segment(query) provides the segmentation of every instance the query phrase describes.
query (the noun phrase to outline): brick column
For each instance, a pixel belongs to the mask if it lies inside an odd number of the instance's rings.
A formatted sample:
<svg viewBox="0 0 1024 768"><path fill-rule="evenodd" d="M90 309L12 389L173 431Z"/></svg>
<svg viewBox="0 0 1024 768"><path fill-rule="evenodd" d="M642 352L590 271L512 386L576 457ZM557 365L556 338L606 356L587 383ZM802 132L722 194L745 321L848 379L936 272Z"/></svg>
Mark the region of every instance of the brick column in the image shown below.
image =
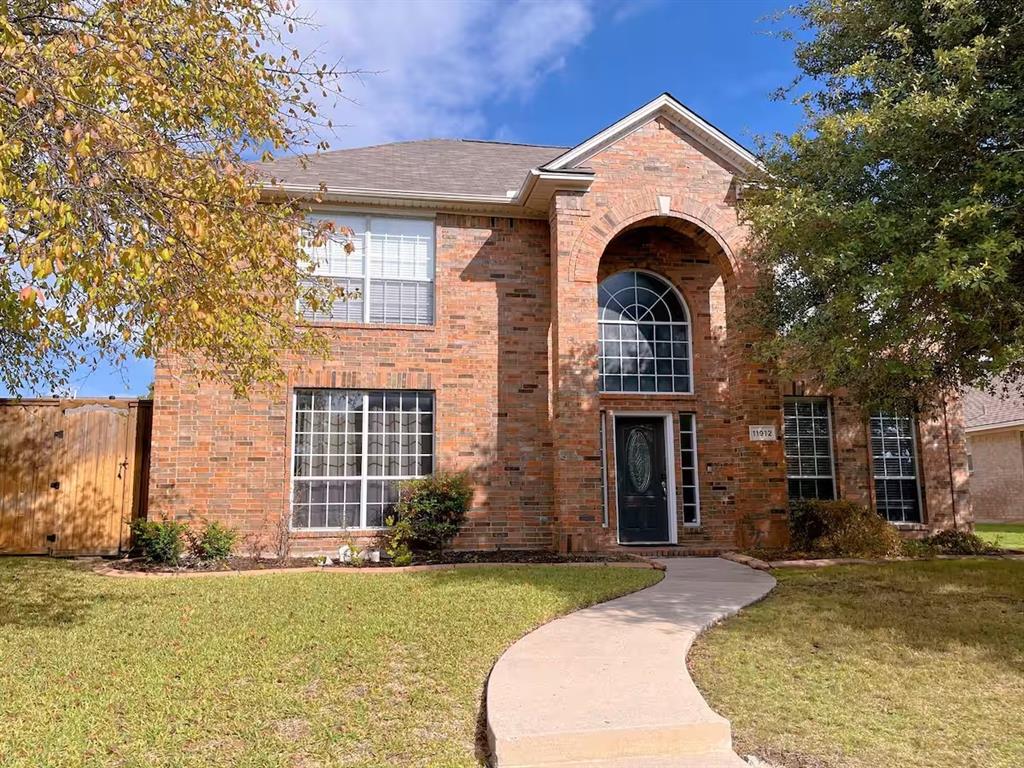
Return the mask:
<svg viewBox="0 0 1024 768"><path fill-rule="evenodd" d="M550 371L554 468L554 529L556 546L561 551L589 551L615 541L607 529L602 528L602 497L599 428L599 402L597 392L597 269L582 280L575 280L571 272L570 257L573 246L590 216L579 193L558 192L553 199L550 213L552 316Z"/></svg>

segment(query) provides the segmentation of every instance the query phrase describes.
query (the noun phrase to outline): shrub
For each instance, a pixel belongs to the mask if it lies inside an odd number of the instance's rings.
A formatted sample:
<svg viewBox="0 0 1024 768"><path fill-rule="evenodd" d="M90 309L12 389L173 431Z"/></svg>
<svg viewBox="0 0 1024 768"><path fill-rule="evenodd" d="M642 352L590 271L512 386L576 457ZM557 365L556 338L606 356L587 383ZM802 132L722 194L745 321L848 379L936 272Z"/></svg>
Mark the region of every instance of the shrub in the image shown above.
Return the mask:
<svg viewBox="0 0 1024 768"><path fill-rule="evenodd" d="M794 550L833 557L887 557L902 554L902 543L898 532L875 512L864 506L846 500L824 501L797 501L790 506L790 524L791 542Z"/></svg>
<svg viewBox="0 0 1024 768"><path fill-rule="evenodd" d="M904 557L913 558L929 558L937 554L936 549L931 545L927 539L905 539L902 543L902 549Z"/></svg>
<svg viewBox="0 0 1024 768"><path fill-rule="evenodd" d="M187 528L185 524L172 520L152 521L140 518L131 522L131 529L136 544L147 558L155 562L174 565L179 563L185 548L185 539Z"/></svg>
<svg viewBox="0 0 1024 768"><path fill-rule="evenodd" d="M395 566L405 566L411 564L414 557L409 543L412 537L412 528L408 520L397 520L393 517L388 517L386 523L389 527L385 532L382 544L385 554Z"/></svg>
<svg viewBox="0 0 1024 768"><path fill-rule="evenodd" d="M190 529L189 536L193 555L203 561L217 561L227 559L230 555L238 538L237 531L215 521L207 523L199 532Z"/></svg>
<svg viewBox="0 0 1024 768"><path fill-rule="evenodd" d="M456 536L464 522L473 492L468 479L464 473L438 473L431 476L404 482L396 509L396 524L407 528L405 539L411 551L423 551L440 552Z"/></svg>
<svg viewBox="0 0 1024 768"><path fill-rule="evenodd" d="M936 551L943 554L974 555L984 554L990 551L989 546L975 534L969 532L949 529L940 532L926 539L927 544Z"/></svg>

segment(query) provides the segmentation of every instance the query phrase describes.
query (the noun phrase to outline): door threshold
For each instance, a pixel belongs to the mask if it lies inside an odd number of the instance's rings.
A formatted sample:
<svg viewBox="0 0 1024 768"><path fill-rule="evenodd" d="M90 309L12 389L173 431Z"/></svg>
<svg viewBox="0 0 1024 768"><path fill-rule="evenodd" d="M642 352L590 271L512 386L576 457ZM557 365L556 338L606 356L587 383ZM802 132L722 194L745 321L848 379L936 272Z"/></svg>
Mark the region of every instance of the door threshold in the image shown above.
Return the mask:
<svg viewBox="0 0 1024 768"><path fill-rule="evenodd" d="M658 542L618 542L616 545L626 547L675 547L679 544L671 542Z"/></svg>

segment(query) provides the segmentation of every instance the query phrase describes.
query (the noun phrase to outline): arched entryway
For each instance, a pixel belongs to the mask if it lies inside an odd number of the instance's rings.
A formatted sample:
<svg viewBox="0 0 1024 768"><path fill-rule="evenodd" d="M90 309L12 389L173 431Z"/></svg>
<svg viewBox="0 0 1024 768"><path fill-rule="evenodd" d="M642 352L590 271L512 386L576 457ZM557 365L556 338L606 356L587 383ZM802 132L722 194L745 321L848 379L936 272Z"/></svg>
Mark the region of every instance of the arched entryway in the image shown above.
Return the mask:
<svg viewBox="0 0 1024 768"><path fill-rule="evenodd" d="M733 275L730 262L714 238L701 235L690 222L660 218L634 223L609 241L598 262L595 320L597 324L597 395L603 436L604 512L617 544L670 545L702 535L702 496L714 504L706 473L697 465L704 425L717 424L728 409L729 358L727 296L732 294Z"/></svg>

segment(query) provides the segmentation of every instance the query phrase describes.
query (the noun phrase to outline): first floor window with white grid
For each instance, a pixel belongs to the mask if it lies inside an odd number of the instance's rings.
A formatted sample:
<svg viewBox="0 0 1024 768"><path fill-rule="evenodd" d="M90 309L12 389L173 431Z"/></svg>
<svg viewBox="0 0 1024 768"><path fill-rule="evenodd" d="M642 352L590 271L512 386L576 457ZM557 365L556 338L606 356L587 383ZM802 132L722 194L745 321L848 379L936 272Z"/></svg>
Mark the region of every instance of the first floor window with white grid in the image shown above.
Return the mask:
<svg viewBox="0 0 1024 768"><path fill-rule="evenodd" d="M699 525L699 494L697 468L696 429L696 419L693 413L680 413L680 452L682 476L682 499L683 521L686 525Z"/></svg>
<svg viewBox="0 0 1024 768"><path fill-rule="evenodd" d="M420 391L363 391L332 389L299 389L294 393L294 431L292 497L292 528L297 529L383 528L398 499L401 480L432 474L434 459L434 398L432 393Z"/></svg>
<svg viewBox="0 0 1024 768"><path fill-rule="evenodd" d="M891 522L921 522L921 503L918 479L914 422L912 417L888 413L875 413L870 420L870 434L876 497L876 506L878 513Z"/></svg>
<svg viewBox="0 0 1024 768"><path fill-rule="evenodd" d="M317 276L329 279L350 294L347 300L338 300L324 312L316 313L303 307L304 316L313 320L332 320L344 322L430 325L434 322L435 236L433 220L395 217L356 215L318 215L310 216L313 222L329 221L335 225L335 231L323 246L307 248Z"/></svg>
<svg viewBox="0 0 1024 768"><path fill-rule="evenodd" d="M832 440L829 407L827 398L787 398L784 402L784 448L787 470L788 492L790 500L820 499L830 500L835 498L834 466L832 452Z"/></svg>

